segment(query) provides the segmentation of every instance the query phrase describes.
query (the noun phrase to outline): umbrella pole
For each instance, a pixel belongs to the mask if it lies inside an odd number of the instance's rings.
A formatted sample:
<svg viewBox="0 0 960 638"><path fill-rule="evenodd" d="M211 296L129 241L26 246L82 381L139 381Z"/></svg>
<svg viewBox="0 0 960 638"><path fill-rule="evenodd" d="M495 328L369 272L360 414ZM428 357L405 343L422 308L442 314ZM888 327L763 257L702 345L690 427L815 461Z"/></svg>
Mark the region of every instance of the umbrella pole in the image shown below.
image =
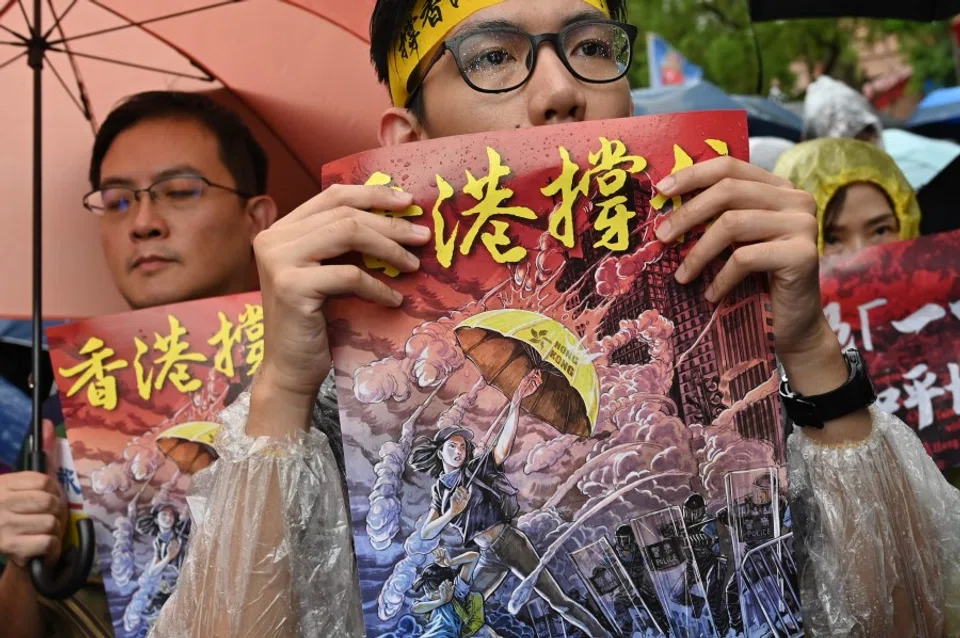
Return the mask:
<svg viewBox="0 0 960 638"><path fill-rule="evenodd" d="M41 36L42 0L34 0L34 22L27 61L33 72L33 191L32 212L33 216L32 287L32 431L33 435L32 466L33 471L46 472L46 460L43 445L41 409L43 400L42 393L43 385L41 377L43 348L42 313L42 78L44 47L40 41Z"/></svg>
<svg viewBox="0 0 960 638"><path fill-rule="evenodd" d="M42 473L46 471L47 459L43 447L42 424L43 384L41 379L43 344L42 278L42 87L44 57L50 43L44 38L42 28L42 0L33 0L34 17L28 48L28 64L33 72L33 185L32 326L33 349L32 354L32 449L28 457L29 469ZM92 519L84 518L78 522L79 547L65 549L56 567L48 568L41 557L29 561L31 580L39 593L50 599L65 599L71 597L85 585L91 570L95 551Z"/></svg>

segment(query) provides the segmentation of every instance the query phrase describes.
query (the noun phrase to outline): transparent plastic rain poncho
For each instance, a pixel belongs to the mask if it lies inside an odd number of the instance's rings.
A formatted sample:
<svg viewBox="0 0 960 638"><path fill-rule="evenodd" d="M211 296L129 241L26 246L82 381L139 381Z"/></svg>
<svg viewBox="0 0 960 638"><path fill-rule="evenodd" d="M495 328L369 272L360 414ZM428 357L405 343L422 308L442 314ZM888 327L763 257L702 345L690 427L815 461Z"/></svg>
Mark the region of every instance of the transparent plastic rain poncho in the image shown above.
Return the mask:
<svg viewBox="0 0 960 638"><path fill-rule="evenodd" d="M215 445L219 458L216 463L195 475L187 498L193 522L188 551L174 595L166 602L149 638L233 638L344 637L363 636L362 613L342 468L342 451L333 377L327 379L315 404L312 430L281 439L247 437L245 430L250 398L247 392L217 417L225 426Z"/></svg>
<svg viewBox="0 0 960 638"><path fill-rule="evenodd" d="M811 139L827 137L838 138L855 138L867 129L873 129L877 137L877 144L882 146L882 123L865 97L844 83L827 76L821 76L807 87L804 105L804 139Z"/></svg>
<svg viewBox="0 0 960 638"><path fill-rule="evenodd" d="M789 180L798 188L811 194L816 201L819 228L819 249L823 252L824 216L830 202L841 188L856 183L871 183L882 189L890 200L899 222L900 239L913 239L920 236L921 211L914 191L892 157L875 145L850 138L823 138L798 144L781 155L774 170L776 174Z"/></svg>
<svg viewBox="0 0 960 638"><path fill-rule="evenodd" d="M188 554L174 595L164 607L151 637L309 638L362 638L361 604L343 482L330 441L340 439L332 383L328 380L318 399L312 430L289 440L251 439L243 433L250 400L246 394L220 415L226 429L216 443L221 459L195 477L189 502L195 522ZM800 539L801 581L808 637L960 637L960 493L947 484L913 432L896 417L872 410L873 433L863 442L837 447L822 446L796 430L789 439L791 496Z"/></svg>

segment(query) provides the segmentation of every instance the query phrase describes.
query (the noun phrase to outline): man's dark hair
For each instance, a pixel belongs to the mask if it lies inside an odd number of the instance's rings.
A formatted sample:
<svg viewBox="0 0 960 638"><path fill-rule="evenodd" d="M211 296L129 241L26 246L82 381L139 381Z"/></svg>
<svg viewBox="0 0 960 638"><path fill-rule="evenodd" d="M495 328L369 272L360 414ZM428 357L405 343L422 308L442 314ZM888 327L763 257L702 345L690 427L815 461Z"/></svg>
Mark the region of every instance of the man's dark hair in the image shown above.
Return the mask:
<svg viewBox="0 0 960 638"><path fill-rule="evenodd" d="M389 65L388 61L389 51L398 37L408 17L415 7L417 0L377 0L373 13L370 26L371 58L380 82L389 87ZM608 0L607 4L613 19L623 21L626 17L626 0ZM408 108L420 118L423 114L422 92L418 92Z"/></svg>
<svg viewBox="0 0 960 638"><path fill-rule="evenodd" d="M235 180L237 190L251 197L266 194L268 171L268 157L243 120L235 113L204 94L173 91L150 91L132 95L110 113L98 131L92 154L89 177L92 188L100 188L102 162L112 144L121 133L144 121L168 118L182 118L195 120L214 134L218 141L220 159Z"/></svg>

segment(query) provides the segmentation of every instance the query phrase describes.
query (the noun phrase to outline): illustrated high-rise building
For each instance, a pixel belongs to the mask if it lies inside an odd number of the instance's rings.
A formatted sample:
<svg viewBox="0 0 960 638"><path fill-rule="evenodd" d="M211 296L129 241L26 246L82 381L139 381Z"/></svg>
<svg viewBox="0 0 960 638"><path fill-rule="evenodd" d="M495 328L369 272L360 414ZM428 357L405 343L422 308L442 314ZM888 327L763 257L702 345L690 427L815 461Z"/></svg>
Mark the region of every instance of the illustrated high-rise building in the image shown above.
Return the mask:
<svg viewBox="0 0 960 638"><path fill-rule="evenodd" d="M732 404L742 400L748 393L768 381L774 373L775 367L768 354L773 346L773 322L772 309L767 298L760 297L759 277L752 277L746 281L728 301L728 305L721 311L717 319L719 357L722 383L727 389L727 401ZM773 393L736 415L734 421L738 432L745 438L766 440L774 446L776 460L783 462L785 454L780 417L780 407L777 393Z"/></svg>

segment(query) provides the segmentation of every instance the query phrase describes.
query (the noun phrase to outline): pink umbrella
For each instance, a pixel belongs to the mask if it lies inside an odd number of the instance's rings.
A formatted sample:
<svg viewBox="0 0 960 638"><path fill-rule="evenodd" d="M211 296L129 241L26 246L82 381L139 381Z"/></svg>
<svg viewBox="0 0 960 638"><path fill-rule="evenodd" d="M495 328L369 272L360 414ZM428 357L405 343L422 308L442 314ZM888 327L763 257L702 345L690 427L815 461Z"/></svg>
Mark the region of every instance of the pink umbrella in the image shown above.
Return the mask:
<svg viewBox="0 0 960 638"><path fill-rule="evenodd" d="M99 250L95 220L81 205L93 135L101 118L123 97L147 89L210 91L243 114L270 151L274 166L271 188L286 211L318 191L320 168L326 161L375 146L375 123L388 101L368 62L366 28L374 0L167 0L163 3L119 0L0 0L0 76L4 97L0 110L0 192L5 193L0 250L5 268L0 316L33 316L35 345L41 341L41 317L81 318L125 309L114 292ZM81 548L49 574L39 560L30 565L34 583L43 595L56 598L69 596L85 581L93 556L93 534L89 519L80 530ZM33 400L35 442L40 440L40 384L36 384ZM41 448L32 450L31 467L41 472L46 461ZM40 378L41 349L34 347L34 378ZM32 286L22 274L29 262L33 267ZM32 147L33 165L25 160Z"/></svg>

